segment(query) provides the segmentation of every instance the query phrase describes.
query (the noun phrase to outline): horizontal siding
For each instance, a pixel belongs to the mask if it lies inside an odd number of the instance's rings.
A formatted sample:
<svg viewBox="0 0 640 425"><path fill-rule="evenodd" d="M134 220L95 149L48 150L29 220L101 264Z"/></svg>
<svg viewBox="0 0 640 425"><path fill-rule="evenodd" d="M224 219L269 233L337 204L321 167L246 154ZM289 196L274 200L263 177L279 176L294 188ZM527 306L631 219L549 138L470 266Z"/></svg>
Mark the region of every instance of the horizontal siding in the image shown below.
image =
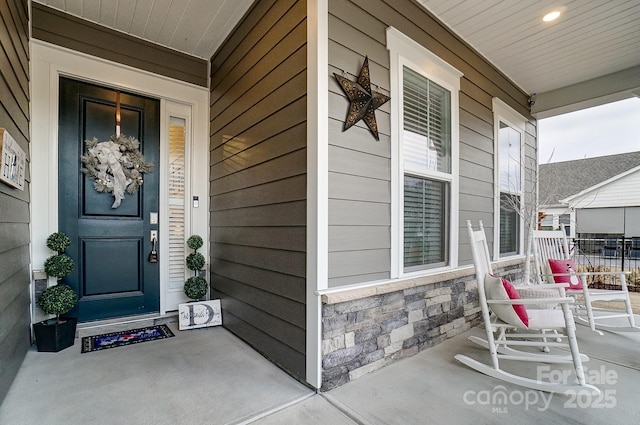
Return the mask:
<svg viewBox="0 0 640 425"><path fill-rule="evenodd" d="M390 198L390 188L389 181L374 179L368 177L364 177L330 172L328 178L329 191L331 199L337 199L352 200L368 202L387 202Z"/></svg>
<svg viewBox="0 0 640 425"><path fill-rule="evenodd" d="M367 249L369 250L340 252L329 253L329 261L332 267L329 272L329 279L346 276L365 275L372 273L386 273L390 267L390 253L388 249Z"/></svg>
<svg viewBox="0 0 640 425"><path fill-rule="evenodd" d="M282 203L298 201L306 199L306 175L302 174L270 182L217 195L217 201L216 205L212 205L213 212L266 205L272 204L273 202Z"/></svg>
<svg viewBox="0 0 640 425"><path fill-rule="evenodd" d="M346 117L347 105L345 100L343 115L340 119L329 119L328 126L328 132L329 146L341 147L371 155L386 158L390 158L390 136L386 134L380 134L380 141L373 143L371 134L367 128L357 125L351 127L348 131L348 138L342 132L344 118ZM328 165L330 170L334 170L339 166L333 163L340 160L332 156Z"/></svg>
<svg viewBox="0 0 640 425"><path fill-rule="evenodd" d="M267 138L250 138L239 140L231 139L213 149L210 156L210 163L212 167L218 166L213 169L218 179L234 172L269 160L305 147L306 133L306 127L303 121L302 123L290 123L294 125L276 134L269 134ZM266 129L265 126L258 125L252 128L252 132ZM241 153L239 158L231 158ZM223 165L217 166L221 161ZM266 136L261 133L262 137Z"/></svg>
<svg viewBox="0 0 640 425"><path fill-rule="evenodd" d="M388 226L364 226L330 226L328 235L329 251L334 252L361 250L366 250L373 246L390 249L390 245L389 230Z"/></svg>
<svg viewBox="0 0 640 425"><path fill-rule="evenodd" d="M34 38L67 48L157 74L205 87L207 86L207 61L122 33L35 2L32 2L33 25L32 34Z"/></svg>
<svg viewBox="0 0 640 425"><path fill-rule="evenodd" d="M390 162L388 157L373 155L373 154L350 149L339 146L335 146L329 145L328 150L329 157L333 159L329 165L329 172L346 175L360 176L362 177L387 181L390 174Z"/></svg>
<svg viewBox="0 0 640 425"><path fill-rule="evenodd" d="M304 352L304 337L299 337L304 334L304 329L297 326L297 322L305 319L305 310L304 305L292 299L280 296L271 292L265 291L255 286L249 285L245 285L238 281L226 278L221 276L217 276L216 281L216 290L224 293L227 297L231 297L264 313L263 316L272 318L272 322L278 321L284 324L285 331L275 328L271 332L280 332L284 337L278 339L282 342L296 349L300 352ZM275 309L280 313L278 314L266 313ZM286 337L287 333L292 333L290 340ZM261 327L262 323L255 323L254 326ZM269 331L269 327L261 330ZM297 338L292 337L297 333Z"/></svg>
<svg viewBox="0 0 640 425"><path fill-rule="evenodd" d="M233 112L237 111L239 107L232 104L242 100L251 105L256 103L270 93L273 87L277 87L295 76L294 72L299 72L306 64L306 51L303 37L305 29L304 25L298 25L275 46L270 54L260 58L252 66L252 72L245 75L238 81L226 80L215 88L216 99L212 97L210 112L212 119L217 119L223 113L233 118ZM222 122L227 122L223 117ZM231 99L237 99L233 103Z"/></svg>
<svg viewBox="0 0 640 425"><path fill-rule="evenodd" d="M211 60L210 135L210 168L211 278L213 294L221 298L225 326L300 380L305 377L306 323L306 3L289 0L258 1Z"/></svg>
<svg viewBox="0 0 640 425"><path fill-rule="evenodd" d="M239 132L245 129L247 121L255 122L259 122L269 117L276 110L292 103L300 98L306 88L306 73L304 69L299 69L296 75L279 86L271 87L271 92L255 104L251 104L252 101L250 95L245 99L249 103L245 103L245 107L240 108L239 113L231 114L231 117L224 113L219 114L219 119L215 119L217 133L220 143L226 143L225 136L237 136ZM232 105L235 107L243 102L239 100ZM221 131L224 135L220 135Z"/></svg>
<svg viewBox="0 0 640 425"><path fill-rule="evenodd" d="M306 218L306 201L281 203L270 205L263 205L238 209L213 212L209 215L214 226L245 226L249 227L260 226L276 226L280 227L297 226L304 226Z"/></svg>
<svg viewBox="0 0 640 425"><path fill-rule="evenodd" d="M459 240L454 242L459 248L459 264L469 264L471 259L465 228L467 219L475 221L482 219L492 242L494 207L494 147L492 97L498 97L524 116L529 116L527 96L494 67L420 6L409 0L330 0L329 5L329 163L329 223L330 227L329 266L332 286L337 286L378 280L386 274L375 273L355 275L356 271L338 262L338 253L349 256L359 264L369 258L371 270L379 268L378 259L367 256L370 250L388 250L390 243L390 163L380 159L390 157L390 102L376 111L376 118L381 135L379 143L375 141L362 121L347 131L341 132L349 102L332 76L335 72L355 81L365 56L368 56L373 89L394 97L390 92L389 52L386 48L386 28L393 26L465 74L460 81L459 106L460 161ZM527 123L525 155L528 170L525 179L527 192L534 188L534 174L537 153L535 119ZM387 228L387 237L372 238L366 246L357 241L349 242L349 235L357 235L356 228L362 226L378 226ZM365 154L346 158L344 148ZM383 187L378 181L386 181L389 186ZM346 236L339 238L335 237L342 232ZM359 177L349 179L345 175Z"/></svg>
<svg viewBox="0 0 640 425"><path fill-rule="evenodd" d="M306 149L302 149L292 153L278 157L253 167L247 168L234 173L219 177L215 174L215 168L222 168L220 167L211 167L212 184L211 187L211 195L217 195L267 183L273 181L287 178L293 176L306 173ZM235 159L241 161L242 156L237 156Z"/></svg>
<svg viewBox="0 0 640 425"><path fill-rule="evenodd" d="M30 345L29 285L30 281L30 249L29 210L30 182L29 165L28 163L24 190L19 190L0 182L0 405L6 395L14 379ZM29 109L29 76L28 7L27 1L17 0L0 0L0 69L0 126L6 129L25 152L29 155L29 124L30 120Z"/></svg>
<svg viewBox="0 0 640 425"><path fill-rule="evenodd" d="M289 331L293 329L264 312L234 298L229 297L225 299L224 322L225 327L241 337L256 350L285 370L304 370L306 361L304 354L279 340L276 336L282 334L282 330ZM285 339L292 339L296 335L300 340L300 334L285 334Z"/></svg>
<svg viewBox="0 0 640 425"><path fill-rule="evenodd" d="M227 261L220 259L215 259L212 265L218 275L243 284L254 287L259 290L283 297L304 304L306 295L304 284L304 277L294 276L251 266Z"/></svg>
<svg viewBox="0 0 640 425"><path fill-rule="evenodd" d="M640 171L636 171L608 184L605 185L596 190L589 192L583 197L576 199L572 205L575 208L598 208L619 207L640 206Z"/></svg>
<svg viewBox="0 0 640 425"><path fill-rule="evenodd" d="M329 219L329 226L366 226L370 225L379 226L390 226L390 209L388 204L346 200L340 200L330 199L328 203L330 212Z"/></svg>
<svg viewBox="0 0 640 425"><path fill-rule="evenodd" d="M375 111L380 141L376 141L362 120L343 133L343 124L350 104L333 76L334 72L355 81L363 62L365 52L368 56L372 89L389 95L389 53L379 49L381 40L384 44L386 26L380 22L372 21L366 12L349 2L333 1L329 3L329 42L328 46L330 75L329 82L329 174L328 178L329 214L329 287L390 278L390 212L389 205L391 193L390 130L390 102Z"/></svg>

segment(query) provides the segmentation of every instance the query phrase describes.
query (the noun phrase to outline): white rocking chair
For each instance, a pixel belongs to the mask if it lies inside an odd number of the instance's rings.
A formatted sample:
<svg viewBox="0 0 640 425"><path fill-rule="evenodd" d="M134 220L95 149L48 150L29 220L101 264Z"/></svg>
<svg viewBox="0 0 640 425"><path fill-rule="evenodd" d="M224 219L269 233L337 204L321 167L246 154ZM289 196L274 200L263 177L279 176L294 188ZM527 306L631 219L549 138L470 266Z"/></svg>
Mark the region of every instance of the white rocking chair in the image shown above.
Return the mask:
<svg viewBox="0 0 640 425"><path fill-rule="evenodd" d="M491 366L462 354L455 355L456 359L469 367L489 376L517 385L537 390L554 393L584 390L599 394L599 389L586 383L582 362L589 358L580 354L575 334L575 325L569 304L575 302L572 298L564 296L564 286L556 284L550 285L540 285L539 289L556 289L558 296L551 298L487 299L485 288L485 278L491 274L491 263L484 230L480 221L480 231L474 231L469 220L467 222L468 230L478 286L479 298L486 336L486 340L473 336L468 339L490 350L492 362ZM552 382L533 379L508 372L500 368L500 360L550 363L573 364L578 382ZM498 313L503 311L498 307L518 305L545 305L560 306L560 308L539 308L527 310L528 318L528 327L519 326L503 321ZM536 348L550 347L569 350L569 354L547 354L524 351L520 348ZM567 339L567 342L548 342L545 332L551 330L559 331L552 338Z"/></svg>
<svg viewBox="0 0 640 425"><path fill-rule="evenodd" d="M611 331L636 331L640 330L636 325L626 282L626 273L622 271L602 272L594 272L552 273L549 267L549 260L572 260L571 251L564 231L538 231L533 231L534 245L534 257L538 283L553 284L556 277L565 276L575 279L581 289L566 288L566 294L575 298L579 301L575 309L575 319L579 322L586 324L594 331L602 335L601 329ZM617 279L620 289L609 290L605 289L593 289L588 287L588 276L611 276ZM600 309L593 307L592 303L596 301L616 301L624 304L624 310L615 311ZM628 324L617 325L611 324L611 320L625 318Z"/></svg>

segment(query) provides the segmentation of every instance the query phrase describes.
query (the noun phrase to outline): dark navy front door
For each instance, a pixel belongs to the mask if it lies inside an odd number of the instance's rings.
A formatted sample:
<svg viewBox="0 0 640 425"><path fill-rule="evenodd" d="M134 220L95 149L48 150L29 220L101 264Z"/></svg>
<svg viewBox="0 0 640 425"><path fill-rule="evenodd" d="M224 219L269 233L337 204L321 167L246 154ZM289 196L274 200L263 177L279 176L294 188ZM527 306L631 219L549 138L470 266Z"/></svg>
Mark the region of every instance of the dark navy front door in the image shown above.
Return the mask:
<svg viewBox="0 0 640 425"><path fill-rule="evenodd" d="M141 143L140 149L146 160L154 163L153 171L144 175L144 183L136 194L126 193L119 207L111 208L115 198L109 193L96 192L92 179L82 173L81 156L86 153L85 140L96 138L100 141L105 141L115 134L116 90L60 77L59 130L59 185L59 229L70 236L72 243L67 252L76 262L74 272L63 280L77 291L80 300L73 312L81 322L155 312L159 311L159 263L149 263L151 248L150 230L157 230L157 224L150 224L150 213L157 213L159 205L159 117L160 109L158 100L126 93L119 94L122 136L135 136Z"/></svg>

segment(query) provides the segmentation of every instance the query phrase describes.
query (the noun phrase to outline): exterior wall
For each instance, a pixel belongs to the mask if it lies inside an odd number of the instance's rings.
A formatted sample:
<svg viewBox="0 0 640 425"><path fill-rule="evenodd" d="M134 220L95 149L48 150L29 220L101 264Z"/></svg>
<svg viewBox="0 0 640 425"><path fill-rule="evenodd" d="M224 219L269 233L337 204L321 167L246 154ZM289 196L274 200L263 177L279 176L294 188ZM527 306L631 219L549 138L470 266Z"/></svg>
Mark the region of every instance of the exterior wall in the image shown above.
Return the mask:
<svg viewBox="0 0 640 425"><path fill-rule="evenodd" d="M527 101L528 96L421 7L409 0L329 0L329 7L329 203L329 287L388 279L390 275L391 178L390 167L390 103L385 104L375 112L380 134L380 142L376 142L362 122L343 133L342 128L348 106L346 98L333 77L333 73L346 73L355 80L365 56L369 58L370 71L374 90L394 96L390 91L389 53L386 48L386 27L393 26L463 73L460 94L460 154L459 239L459 264L470 264L471 254L464 227L467 219L483 220L490 245L493 239L494 207L494 151L492 98L496 96L530 120L526 125L525 143L526 191L534 192L537 151L535 119L530 117Z"/></svg>
<svg viewBox="0 0 640 425"><path fill-rule="evenodd" d="M585 234L623 234L628 237L635 237L640 236L640 224L638 220L640 207L640 171L636 170L610 182L574 198L570 200L568 208L575 214L575 232Z"/></svg>
<svg viewBox="0 0 640 425"><path fill-rule="evenodd" d="M157 74L192 83L200 86L207 87L207 61L160 46L119 32L54 9L33 1L32 6L32 37L74 50Z"/></svg>
<svg viewBox="0 0 640 425"><path fill-rule="evenodd" d="M29 223L29 204L30 184L29 163L27 169L24 191L13 188L0 182L0 404L4 398L22 362L30 344L29 288L30 280ZM17 0L0 0L0 43L2 47L0 51L0 126L6 129L26 153L29 162L30 125L29 102L29 25L27 1Z"/></svg>
<svg viewBox="0 0 640 425"><path fill-rule="evenodd" d="M526 118L523 153L525 172L525 194L535 195L537 162L536 120L530 115L527 95L422 7L411 0L329 0L329 115L328 119L329 135L329 289L323 291L322 322L322 389L328 390L401 358L414 354L468 329L479 321L477 294L471 261L471 253L465 227L468 220L484 222L489 244L493 245L495 204L494 167L495 162L492 100L495 96ZM393 97L399 94L390 92L390 55L387 49L386 29L392 26L462 73L459 96L459 202L457 239L450 242L458 248L458 261L448 272L426 272L405 278L391 278L391 209L396 207L391 200L391 143L391 125L390 102L375 111L380 137L379 143L374 139L363 122L342 133L348 102L334 78L333 73L345 75L355 81L365 57L369 60L372 89ZM509 266L501 271L519 277L523 261L521 256L502 263Z"/></svg>
<svg viewBox="0 0 640 425"><path fill-rule="evenodd" d="M210 138L211 282L213 295L221 298L225 326L296 377L305 379L306 270L306 2L287 0L257 1L211 61L211 134Z"/></svg>
<svg viewBox="0 0 640 425"><path fill-rule="evenodd" d="M390 101L375 111L380 140L376 141L362 121L345 132L341 132L348 107L348 101L334 77L333 73L355 80L366 55L368 54L372 88L389 96L390 85L389 54L386 48L385 24L370 13L374 2L364 2L359 6L347 0L330 0L328 21L329 33L329 125L329 257L329 287L337 287L357 283L387 279L390 277L391 233L391 178Z"/></svg>
<svg viewBox="0 0 640 425"><path fill-rule="evenodd" d="M610 182L588 192L583 195L575 197L568 202L569 207L576 209L604 208L617 207L640 206L640 169Z"/></svg>
<svg viewBox="0 0 640 425"><path fill-rule="evenodd" d="M377 369L431 347L470 329L481 322L475 273L471 267L460 270L445 281L434 279L430 282L409 281L402 284L403 288L389 288L387 292L361 298L356 294L346 294L324 297L322 321L323 328L322 343L323 391L330 390ZM522 262L511 265L502 261L494 271L512 281L518 281L522 276ZM347 301L340 301L344 298L354 298Z"/></svg>

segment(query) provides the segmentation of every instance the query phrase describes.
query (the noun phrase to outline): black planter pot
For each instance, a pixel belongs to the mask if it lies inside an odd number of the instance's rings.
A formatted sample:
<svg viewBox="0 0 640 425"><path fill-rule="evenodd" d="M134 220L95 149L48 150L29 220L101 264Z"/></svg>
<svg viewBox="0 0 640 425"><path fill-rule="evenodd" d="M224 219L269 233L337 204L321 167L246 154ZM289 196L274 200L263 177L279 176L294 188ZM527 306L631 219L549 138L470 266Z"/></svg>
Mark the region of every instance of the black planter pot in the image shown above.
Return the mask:
<svg viewBox="0 0 640 425"><path fill-rule="evenodd" d="M76 331L77 318L60 318L60 321L52 320L46 320L33 325L36 341L37 348L39 352L58 352L73 345Z"/></svg>

